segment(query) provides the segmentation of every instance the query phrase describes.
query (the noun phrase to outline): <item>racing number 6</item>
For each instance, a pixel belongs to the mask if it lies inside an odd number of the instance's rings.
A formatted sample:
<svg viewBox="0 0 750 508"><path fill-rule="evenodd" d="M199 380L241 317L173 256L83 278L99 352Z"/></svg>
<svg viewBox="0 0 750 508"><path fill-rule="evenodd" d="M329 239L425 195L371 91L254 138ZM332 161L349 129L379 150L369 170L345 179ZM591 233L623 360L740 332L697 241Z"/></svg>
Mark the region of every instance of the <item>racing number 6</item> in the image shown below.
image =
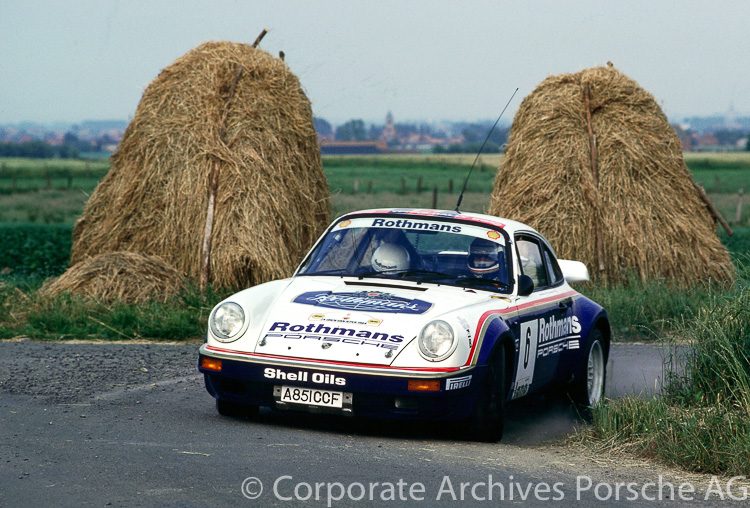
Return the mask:
<svg viewBox="0 0 750 508"><path fill-rule="evenodd" d="M532 333L530 328L527 328L525 344L524 361L524 368L525 370L528 366L530 352L531 342L531 333Z"/></svg>

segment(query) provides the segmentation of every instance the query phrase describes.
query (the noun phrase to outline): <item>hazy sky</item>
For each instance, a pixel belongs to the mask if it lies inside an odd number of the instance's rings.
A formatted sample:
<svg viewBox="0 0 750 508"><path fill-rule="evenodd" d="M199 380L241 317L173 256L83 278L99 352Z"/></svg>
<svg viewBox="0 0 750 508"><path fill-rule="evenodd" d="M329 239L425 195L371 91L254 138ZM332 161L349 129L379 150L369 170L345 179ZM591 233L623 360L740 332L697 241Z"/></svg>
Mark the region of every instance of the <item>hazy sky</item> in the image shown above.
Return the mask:
<svg viewBox="0 0 750 508"><path fill-rule="evenodd" d="M106 0L80 1L0 0L0 123L131 119L146 86L177 58L208 39L252 43L264 27L270 29L260 47L274 55L283 49L288 66L299 78L313 104L314 114L337 124L353 117L381 123L389 110L397 121L495 119L516 86L519 91L505 118L510 121L520 101L549 75L574 72L609 61L653 94L670 119L727 112L732 104L738 115L750 115L750 1L662 0L638 1L482 1L402 0L350 1Z"/></svg>

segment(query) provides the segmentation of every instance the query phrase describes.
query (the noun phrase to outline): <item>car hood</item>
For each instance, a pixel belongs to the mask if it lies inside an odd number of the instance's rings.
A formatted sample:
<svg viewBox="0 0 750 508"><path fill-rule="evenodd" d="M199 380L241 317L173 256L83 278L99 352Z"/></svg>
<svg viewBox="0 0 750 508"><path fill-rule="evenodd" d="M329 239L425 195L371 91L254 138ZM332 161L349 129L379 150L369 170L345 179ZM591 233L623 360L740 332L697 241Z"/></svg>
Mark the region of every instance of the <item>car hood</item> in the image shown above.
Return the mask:
<svg viewBox="0 0 750 508"><path fill-rule="evenodd" d="M315 360L390 365L407 345L415 339L425 324L446 314L489 300L488 292L467 290L457 287L380 279L364 279L302 276L293 278L269 307L253 349L254 353ZM500 308L504 299L498 299Z"/></svg>

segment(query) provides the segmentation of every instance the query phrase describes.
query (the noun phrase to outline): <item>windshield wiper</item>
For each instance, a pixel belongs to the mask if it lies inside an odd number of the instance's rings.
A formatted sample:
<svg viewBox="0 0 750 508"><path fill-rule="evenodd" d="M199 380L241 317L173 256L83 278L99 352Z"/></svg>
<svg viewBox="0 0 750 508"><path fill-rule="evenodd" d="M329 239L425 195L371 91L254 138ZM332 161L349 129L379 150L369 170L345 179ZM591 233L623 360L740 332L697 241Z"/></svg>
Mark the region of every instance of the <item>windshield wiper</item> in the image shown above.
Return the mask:
<svg viewBox="0 0 750 508"><path fill-rule="evenodd" d="M470 278L457 278L455 281L456 285L467 287L473 287L484 286L491 287L497 289L502 289L506 290L509 289L510 285L506 283L500 281L475 277Z"/></svg>
<svg viewBox="0 0 750 508"><path fill-rule="evenodd" d="M377 277L382 276L388 278L389 275L394 275L404 279L410 279L414 278L420 281L428 279L453 279L454 276L431 270L415 269L392 269L394 270L376 271L372 271L357 275L361 279L367 277Z"/></svg>
<svg viewBox="0 0 750 508"><path fill-rule="evenodd" d="M314 276L319 275L332 275L330 274L339 275L347 275L347 268L338 268L336 269L331 269L312 272L308 272L299 274L300 275L310 275Z"/></svg>

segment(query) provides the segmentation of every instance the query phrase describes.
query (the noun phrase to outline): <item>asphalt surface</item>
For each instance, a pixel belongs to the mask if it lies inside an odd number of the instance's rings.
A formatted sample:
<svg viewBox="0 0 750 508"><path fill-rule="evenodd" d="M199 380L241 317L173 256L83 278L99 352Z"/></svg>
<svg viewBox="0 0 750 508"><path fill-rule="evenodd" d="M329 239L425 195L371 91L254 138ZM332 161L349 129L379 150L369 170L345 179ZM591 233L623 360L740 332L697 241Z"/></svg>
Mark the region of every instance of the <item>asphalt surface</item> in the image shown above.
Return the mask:
<svg viewBox="0 0 750 508"><path fill-rule="evenodd" d="M625 475L618 469L596 468L557 444L581 424L568 404L537 397L509 406L505 435L501 444L491 445L467 441L459 429L433 424L409 424L265 411L254 421L219 417L197 371L197 345L39 343L35 342L0 342L0 506L495 506L501 500L533 506L598 506L603 503L633 506L654 505L653 497L674 495L673 506L704 504L702 495L678 496L667 487L645 485L659 480L659 468L634 470ZM608 395L649 394L659 387L664 351L653 345L613 345ZM618 482L634 482L634 494L622 488L618 500L614 493Z"/></svg>

